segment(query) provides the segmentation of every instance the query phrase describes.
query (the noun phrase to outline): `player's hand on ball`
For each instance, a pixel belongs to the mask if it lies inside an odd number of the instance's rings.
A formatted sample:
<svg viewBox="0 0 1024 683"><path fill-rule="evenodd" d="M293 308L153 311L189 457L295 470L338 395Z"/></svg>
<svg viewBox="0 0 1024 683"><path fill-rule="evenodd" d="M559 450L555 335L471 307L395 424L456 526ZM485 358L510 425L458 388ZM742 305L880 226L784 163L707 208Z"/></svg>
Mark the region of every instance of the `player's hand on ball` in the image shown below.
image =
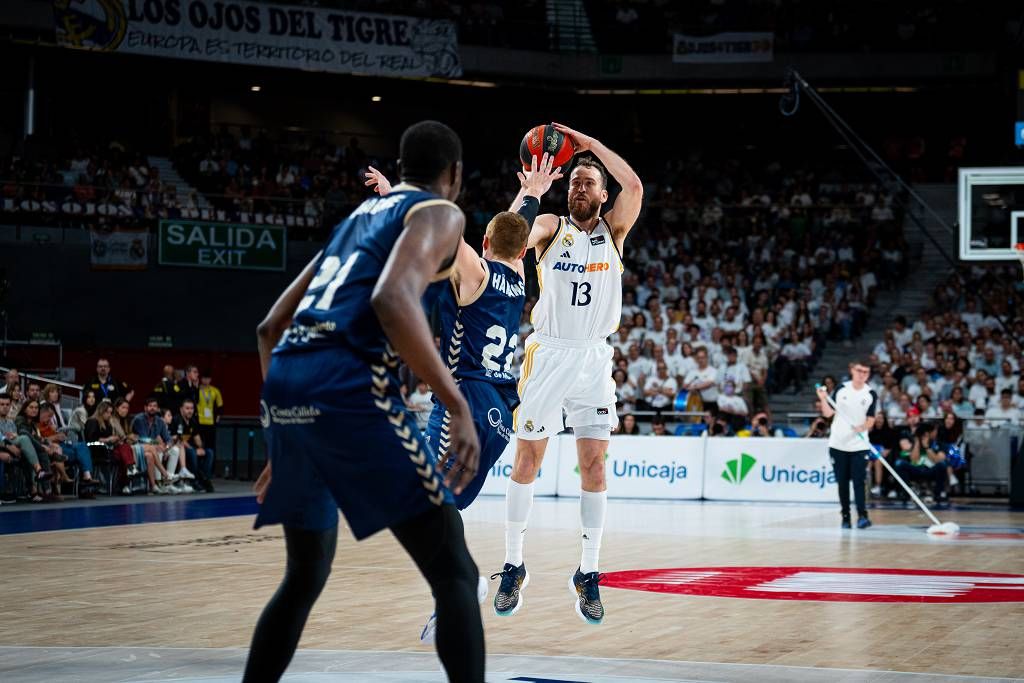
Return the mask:
<svg viewBox="0 0 1024 683"><path fill-rule="evenodd" d="M526 190L526 194L539 198L548 191L555 180L564 177L560 168L553 168L554 157L544 153L539 164L536 156L532 157L530 170L525 172L516 172L522 188Z"/></svg>
<svg viewBox="0 0 1024 683"><path fill-rule="evenodd" d="M554 128L571 139L577 153L590 150L595 142L594 138L588 136L557 122L552 122Z"/></svg>
<svg viewBox="0 0 1024 683"><path fill-rule="evenodd" d="M271 481L271 462L268 460L262 472L253 486L253 490L256 494L257 503L262 504L264 500Z"/></svg>
<svg viewBox="0 0 1024 683"><path fill-rule="evenodd" d="M368 170L365 174L366 179L364 183L367 187L371 187L381 196L388 194L392 188L391 184L383 173L371 166L368 166Z"/></svg>
<svg viewBox="0 0 1024 683"><path fill-rule="evenodd" d="M466 408L460 411L451 413L451 425L450 429L451 443L449 450L442 467L446 465L448 459L454 457L455 461L446 474L445 483L455 494L460 494L463 490L473 479L478 471L480 446L476 432L469 410Z"/></svg>

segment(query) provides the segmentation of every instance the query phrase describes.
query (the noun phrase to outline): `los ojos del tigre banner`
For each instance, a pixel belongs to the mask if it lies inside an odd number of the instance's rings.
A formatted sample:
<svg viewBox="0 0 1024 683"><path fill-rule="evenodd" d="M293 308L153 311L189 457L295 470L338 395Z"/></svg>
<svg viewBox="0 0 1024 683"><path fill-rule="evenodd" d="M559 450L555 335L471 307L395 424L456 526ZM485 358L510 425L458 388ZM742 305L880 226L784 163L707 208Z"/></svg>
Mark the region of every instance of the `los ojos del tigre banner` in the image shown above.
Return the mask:
<svg viewBox="0 0 1024 683"><path fill-rule="evenodd" d="M456 26L450 21L317 8L217 0L54 0L54 18L58 43L66 47L164 57L372 75L457 77L462 73L457 46Z"/></svg>

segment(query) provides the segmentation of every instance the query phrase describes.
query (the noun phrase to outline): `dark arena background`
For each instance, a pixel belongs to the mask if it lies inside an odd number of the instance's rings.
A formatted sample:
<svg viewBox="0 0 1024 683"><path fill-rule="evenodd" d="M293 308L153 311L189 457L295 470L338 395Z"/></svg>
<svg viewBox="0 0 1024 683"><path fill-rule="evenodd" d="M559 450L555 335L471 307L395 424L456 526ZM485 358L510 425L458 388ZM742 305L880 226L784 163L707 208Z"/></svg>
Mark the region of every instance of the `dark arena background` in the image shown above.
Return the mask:
<svg viewBox="0 0 1024 683"><path fill-rule="evenodd" d="M204 681L535 681L585 683L636 681L999 681L1024 679L1024 66L1024 8L1015 3L744 0L441 0L7 0L0 4L0 338L0 681L9 682ZM437 287L459 312L451 338L443 304L422 298L436 349L427 349L368 293L391 282L377 267L362 298L347 292L334 249L350 230L392 230L372 221L418 188L444 194L399 163L402 132L424 119L442 122L461 138L461 186L449 214L464 216L464 241L478 253L494 215L520 209L520 152L525 133L541 125L546 145L565 135L578 153L542 198L533 231L552 225L523 257L525 304L512 327L473 331L458 279L482 262L481 291L511 293L492 260L455 258L455 284ZM437 401L500 377L518 391L508 405L469 399L478 430L504 440L479 466L480 496L461 512L465 565L438 571L460 531L386 531L355 541L351 497L394 501L402 476L376 477L384 463L414 464L432 500L446 500L439 456L466 465L458 411L437 407L442 437L421 437ZM315 525L253 526L258 511L283 498L301 506L324 497L345 513L316 579L302 574L301 533L332 534ZM319 304L331 315L317 330L377 329L388 367L350 360L369 350L341 340L300 373L280 369ZM473 562L489 591L480 605L487 674L454 666L480 649L477 617L453 619L446 603ZM584 157L608 168L607 200L589 225L573 214ZM291 600L285 566L315 601L290 660L285 623L273 606ZM540 472L523 474L546 423L527 418L544 378L561 385ZM447 235L435 207L398 217L383 257L416 234ZM483 354L486 381L465 376L458 352L498 340L500 363ZM609 438L586 436L574 404L616 424ZM260 356L284 338L269 373L296 398L276 404ZM558 319L611 318L611 334L560 329ZM421 281L427 250L394 276L396 292ZM262 324L293 280L300 284L279 328ZM391 204L375 197L374 170L395 185ZM514 610L498 606L525 562L530 582L515 583ZM352 407L351 383L363 379L370 412ZM406 553L425 553L438 576L423 578ZM529 485L528 531L514 500ZM334 315L342 298L366 316ZM601 618L586 611L600 587ZM404 507L379 504L396 521Z"/></svg>

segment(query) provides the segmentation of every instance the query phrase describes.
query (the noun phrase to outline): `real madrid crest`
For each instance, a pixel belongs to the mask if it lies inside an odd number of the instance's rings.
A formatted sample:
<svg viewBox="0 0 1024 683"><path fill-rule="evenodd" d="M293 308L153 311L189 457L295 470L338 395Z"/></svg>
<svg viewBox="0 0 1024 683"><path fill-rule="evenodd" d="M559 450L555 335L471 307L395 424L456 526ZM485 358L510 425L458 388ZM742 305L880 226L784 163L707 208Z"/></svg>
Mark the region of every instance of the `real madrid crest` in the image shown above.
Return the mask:
<svg viewBox="0 0 1024 683"><path fill-rule="evenodd" d="M563 246L568 247L572 247L574 242L572 237L569 233L563 236L562 241Z"/></svg>
<svg viewBox="0 0 1024 683"><path fill-rule="evenodd" d="M524 427L527 432L532 432L534 428L534 424L533 424L532 420L527 420L525 423Z"/></svg>

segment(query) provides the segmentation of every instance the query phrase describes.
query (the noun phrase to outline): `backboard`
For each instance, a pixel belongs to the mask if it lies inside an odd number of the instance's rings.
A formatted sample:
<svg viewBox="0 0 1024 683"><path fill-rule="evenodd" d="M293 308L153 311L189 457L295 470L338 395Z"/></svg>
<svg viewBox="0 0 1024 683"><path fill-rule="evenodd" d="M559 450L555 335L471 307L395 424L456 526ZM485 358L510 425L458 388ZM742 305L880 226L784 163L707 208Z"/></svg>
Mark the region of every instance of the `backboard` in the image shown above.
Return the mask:
<svg viewBox="0 0 1024 683"><path fill-rule="evenodd" d="M959 168L958 200L959 220L959 256L961 260L977 261L1014 260L1020 257L1015 245L1024 241L1024 167L1003 167L999 168Z"/></svg>

